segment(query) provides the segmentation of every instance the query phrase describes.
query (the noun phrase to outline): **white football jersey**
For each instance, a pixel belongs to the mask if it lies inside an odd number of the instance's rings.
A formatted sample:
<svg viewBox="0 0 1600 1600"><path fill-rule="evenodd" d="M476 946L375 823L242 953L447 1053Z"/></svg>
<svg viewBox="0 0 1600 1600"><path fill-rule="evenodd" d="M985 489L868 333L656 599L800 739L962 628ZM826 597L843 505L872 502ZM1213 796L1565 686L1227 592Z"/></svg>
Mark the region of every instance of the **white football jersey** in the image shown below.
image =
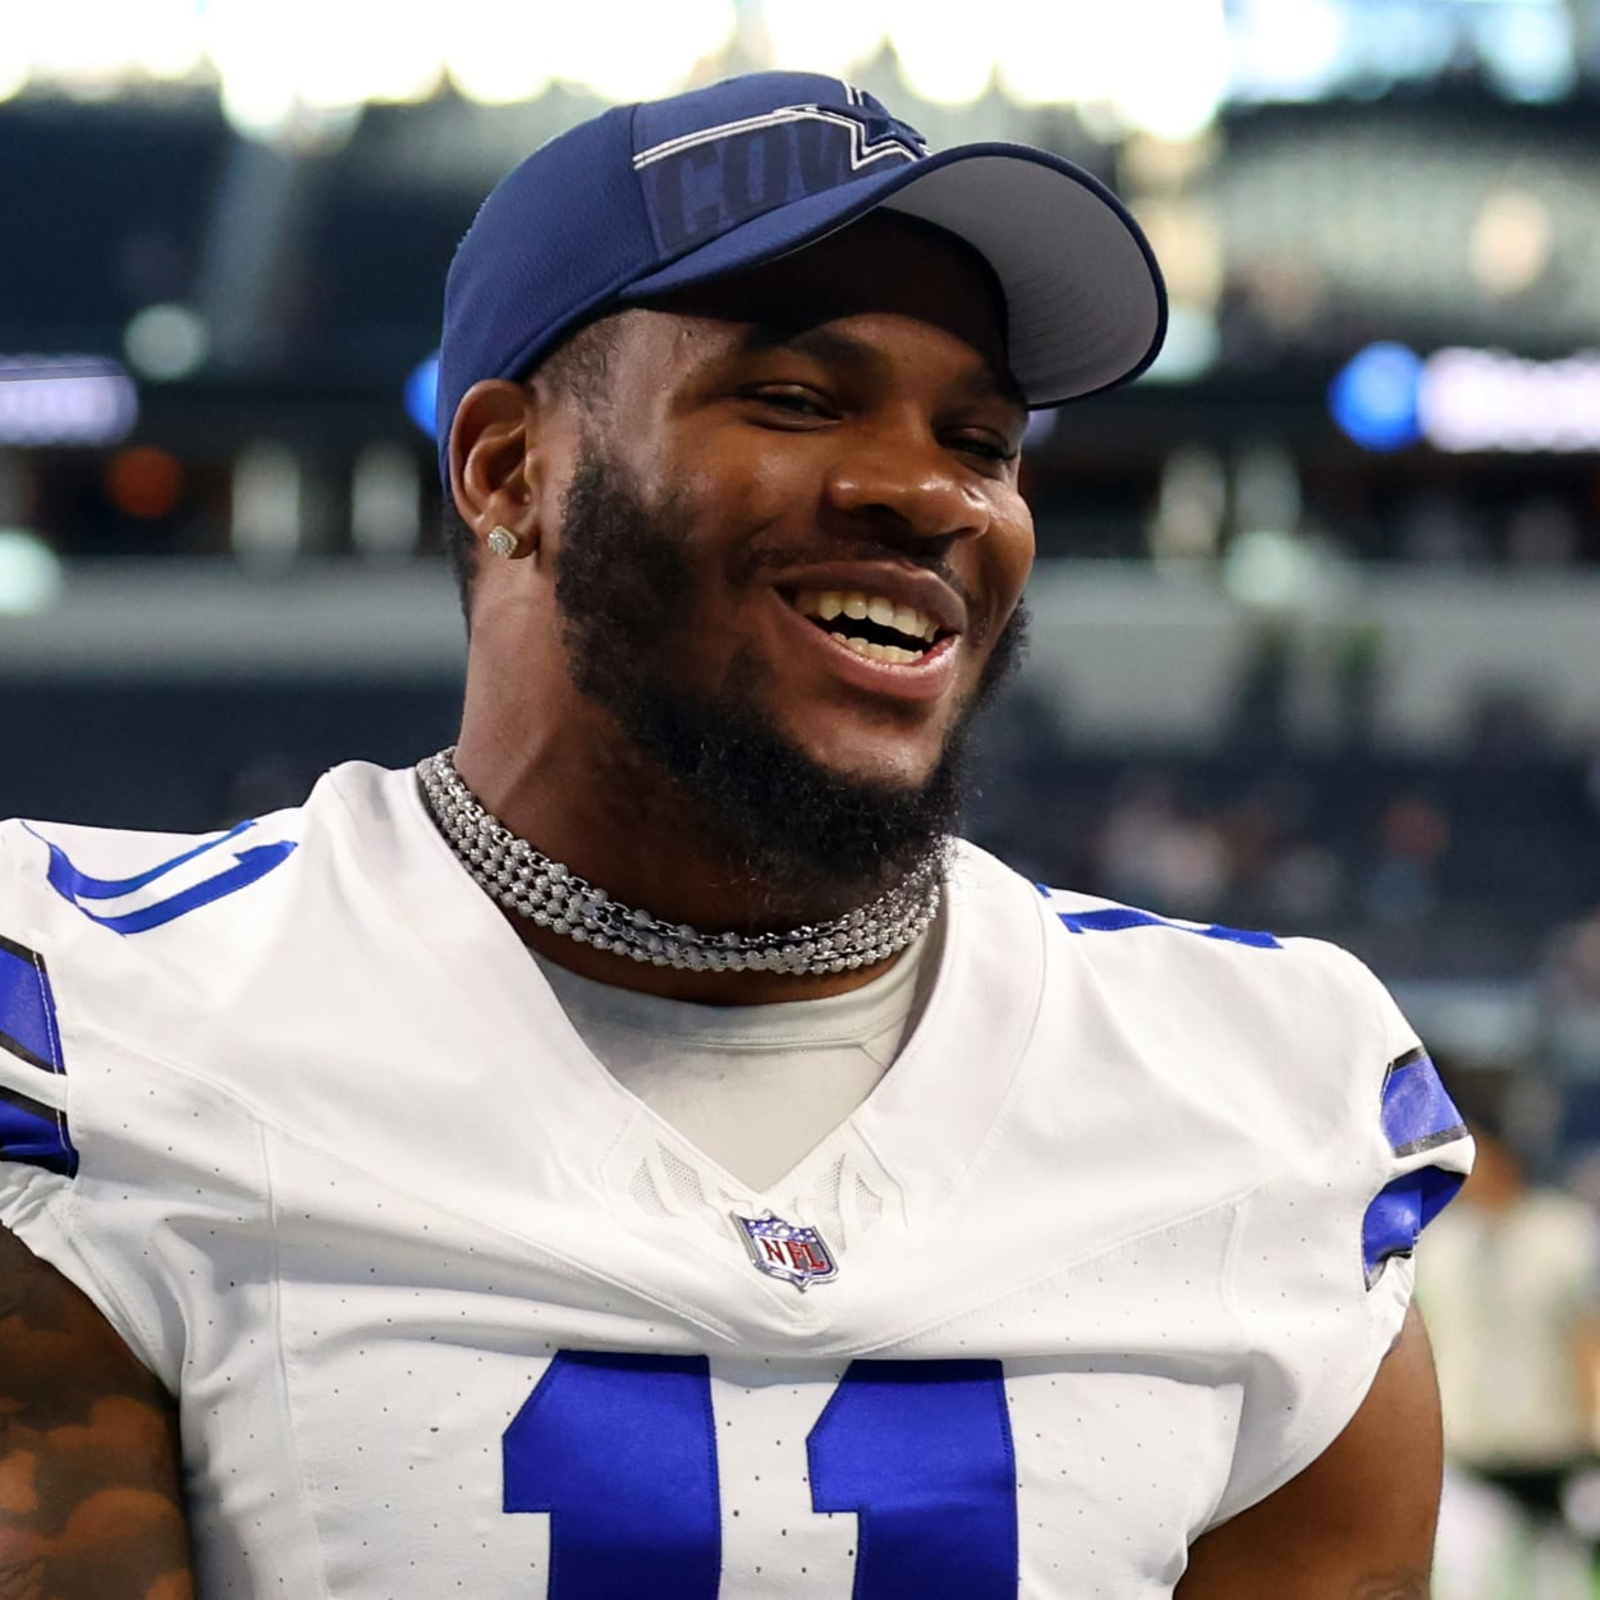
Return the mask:
<svg viewBox="0 0 1600 1600"><path fill-rule="evenodd" d="M770 1191L751 1194L620 1086L584 1048L516 934L434 831L411 776L353 763L325 777L306 805L204 840L14 822L0 829L0 1220L80 1285L178 1398L203 1600L839 1600L1149 1600L1171 1595L1192 1541L1308 1465L1350 1420L1402 1323L1417 1231L1460 1182L1471 1148L1427 1058L1382 988L1353 957L1324 944L1192 926L1033 885L971 846L955 856L939 972L914 1035L869 1099Z"/></svg>

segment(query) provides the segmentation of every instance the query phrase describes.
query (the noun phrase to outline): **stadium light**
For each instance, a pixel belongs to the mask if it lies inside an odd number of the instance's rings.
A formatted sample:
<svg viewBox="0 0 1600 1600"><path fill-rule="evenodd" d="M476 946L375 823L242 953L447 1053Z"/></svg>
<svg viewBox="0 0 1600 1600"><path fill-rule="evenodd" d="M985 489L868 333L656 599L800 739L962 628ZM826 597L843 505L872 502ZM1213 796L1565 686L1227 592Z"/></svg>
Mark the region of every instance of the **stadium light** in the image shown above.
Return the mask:
<svg viewBox="0 0 1600 1600"><path fill-rule="evenodd" d="M204 64L204 33L200 7L195 0L141 0L135 5L123 0L60 0L50 7L34 7L34 70L38 76L90 96L106 95L141 75L164 83L194 76ZM15 23L8 15L5 26L9 32Z"/></svg>
<svg viewBox="0 0 1600 1600"><path fill-rule="evenodd" d="M1141 381L1163 383L1182 383L1196 380L1213 368L1221 355L1221 334L1215 316L1207 310L1174 302L1170 307L1167 335L1160 353Z"/></svg>
<svg viewBox="0 0 1600 1600"><path fill-rule="evenodd" d="M1146 40L1160 40L1159 48L1139 50L1129 38L1113 102L1125 121L1160 138L1176 141L1194 139L1214 122L1226 92L1230 63L1230 45L1222 0L1123 0L1122 16Z"/></svg>
<svg viewBox="0 0 1600 1600"><path fill-rule="evenodd" d="M451 81L462 95L482 105L504 105L535 98L549 86L551 75L549 52L540 38L539 20L522 0L460 0L454 10L454 23L444 48L443 61Z"/></svg>
<svg viewBox="0 0 1600 1600"><path fill-rule="evenodd" d="M371 559L396 559L412 554L421 537L421 486L414 451L390 440L367 445L357 457L352 470L350 513L351 540L358 552Z"/></svg>
<svg viewBox="0 0 1600 1600"><path fill-rule="evenodd" d="M1012 99L1028 105L1110 102L1117 84L1117 55L1124 26L1119 8L1097 4L1092 0L1011 0L1004 7L999 69L1000 83Z"/></svg>
<svg viewBox="0 0 1600 1600"><path fill-rule="evenodd" d="M999 81L1010 98L1026 105L1069 104L1111 112L1111 124L1119 133L1138 128L1173 141L1194 138L1214 120L1227 84L1229 65L1227 22L1221 0L1124 0L1112 7L1090 0L1004 0L999 59Z"/></svg>
<svg viewBox="0 0 1600 1600"><path fill-rule="evenodd" d="M1468 253L1474 278L1486 292L1500 299L1520 294L1538 281L1549 267L1553 255L1556 229L1549 206L1538 196L1520 187L1501 188L1486 198L1472 227Z"/></svg>
<svg viewBox="0 0 1600 1600"><path fill-rule="evenodd" d="M676 0L670 5L638 5L632 0L588 0L583 6L554 6L540 27L549 40L551 74L583 86L607 101L623 102L655 98L682 89L697 61L724 53L739 26L732 0Z"/></svg>
<svg viewBox="0 0 1600 1600"><path fill-rule="evenodd" d="M142 25L135 42L133 59L137 67L158 82L176 82L195 76L205 64L203 24L196 0L140 0L139 4L124 8L140 17Z"/></svg>
<svg viewBox="0 0 1600 1600"><path fill-rule="evenodd" d="M1239 0L1234 14L1232 84L1235 90L1251 99L1314 100L1325 96L1337 80L1350 45L1353 17L1337 0Z"/></svg>
<svg viewBox="0 0 1600 1600"><path fill-rule="evenodd" d="M1502 351L1455 348L1439 351L1425 363L1418 392L1418 414L1424 436L1445 451L1593 452L1600 449L1600 353L1586 352L1556 362L1518 359Z"/></svg>
<svg viewBox="0 0 1600 1600"><path fill-rule="evenodd" d="M203 364L209 351L209 330L204 320L188 307L172 304L161 304L144 308L131 319L124 332L123 342L124 352L130 364L145 377L161 381L174 381L190 376Z"/></svg>
<svg viewBox="0 0 1600 1600"><path fill-rule="evenodd" d="M403 399L407 415L423 433L433 439L436 434L436 410L439 376L439 357L437 352L418 364L408 377L404 386Z"/></svg>
<svg viewBox="0 0 1600 1600"><path fill-rule="evenodd" d="M967 105L981 97L991 83L996 65L995 51L969 31L950 28L948 14L922 0L899 0L892 13L887 33L907 86L923 99L938 104L954 106Z"/></svg>
<svg viewBox="0 0 1600 1600"><path fill-rule="evenodd" d="M113 89L127 75L141 27L139 8L109 0L69 0L64 4L49 9L55 11L54 26L44 25L41 18L33 27L32 62L34 74L91 95ZM13 26L14 18L8 15L3 26L8 30ZM46 9L18 7L12 10L34 9L42 13Z"/></svg>
<svg viewBox="0 0 1600 1600"><path fill-rule="evenodd" d="M61 562L55 553L37 534L25 529L0 527L0 616L20 616L34 614L48 609L60 595L63 579Z"/></svg>
<svg viewBox="0 0 1600 1600"><path fill-rule="evenodd" d="M1538 3L1489 9L1473 20L1473 37L1490 78L1507 97L1527 102L1554 102L1572 92L1577 80L1577 62L1572 19L1564 7Z"/></svg>
<svg viewBox="0 0 1600 1600"><path fill-rule="evenodd" d="M722 54L734 39L738 21L732 0L673 0L672 5L638 5L632 0L588 0L580 7L554 7L541 19L540 32L545 36L553 76L581 85L607 100L620 103L662 96L682 88L697 61Z"/></svg>
<svg viewBox="0 0 1600 1600"><path fill-rule="evenodd" d="M1351 440L1369 450L1383 452L1401 449L1420 438L1417 399L1423 364L1418 354L1396 342L1379 342L1359 351L1334 379L1329 392L1330 414Z"/></svg>
<svg viewBox="0 0 1600 1600"><path fill-rule="evenodd" d="M302 102L316 108L334 109L376 102L415 103L433 95L442 77L442 62L425 13L396 7L384 0L315 0L317 49L303 53L297 84ZM312 5L300 0L310 25Z"/></svg>
<svg viewBox="0 0 1600 1600"><path fill-rule="evenodd" d="M21 92L32 76L32 62L23 52L20 40L10 39L0 35L0 104L8 101Z"/></svg>
<svg viewBox="0 0 1600 1600"><path fill-rule="evenodd" d="M101 357L68 355L26 356L0 358L0 444L25 446L76 445L96 446L118 443L131 432L138 418L138 394L132 378L115 362Z"/></svg>
<svg viewBox="0 0 1600 1600"><path fill-rule="evenodd" d="M291 566L300 554L304 536L304 496L300 463L289 446L260 440L245 446L235 461L232 486L231 541L241 563L263 572L281 571Z"/></svg>
<svg viewBox="0 0 1600 1600"><path fill-rule="evenodd" d="M300 21L292 6L274 14L262 0L215 0L205 11L205 49L220 78L223 110L231 125L244 136L271 139L293 126L298 105L298 66L306 47Z"/></svg>
<svg viewBox="0 0 1600 1600"><path fill-rule="evenodd" d="M763 0L761 18L770 47L769 58L772 64L787 70L808 71L847 78L854 69L873 58L884 45L889 16L883 0Z"/></svg>

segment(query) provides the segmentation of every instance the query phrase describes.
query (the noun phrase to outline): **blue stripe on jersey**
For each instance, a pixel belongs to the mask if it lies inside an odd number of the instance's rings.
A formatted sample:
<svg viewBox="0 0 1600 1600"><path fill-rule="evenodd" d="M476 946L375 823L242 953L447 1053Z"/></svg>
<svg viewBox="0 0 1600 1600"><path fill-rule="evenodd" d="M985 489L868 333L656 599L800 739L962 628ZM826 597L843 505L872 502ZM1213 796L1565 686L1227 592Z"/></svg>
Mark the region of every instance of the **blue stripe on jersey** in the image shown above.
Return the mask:
<svg viewBox="0 0 1600 1600"><path fill-rule="evenodd" d="M38 954L0 936L0 1047L49 1072L63 1071L59 1040L57 1036L55 1005L44 963Z"/></svg>
<svg viewBox="0 0 1600 1600"><path fill-rule="evenodd" d="M71 1141L65 1114L46 1104L45 1082L64 1075L65 1068L52 989L44 960L38 953L0 936L0 1048L11 1067L12 1084L0 1088L0 1159L27 1163L72 1177L78 1168L78 1154ZM38 1097L16 1086L35 1072L39 1075Z"/></svg>
<svg viewBox="0 0 1600 1600"><path fill-rule="evenodd" d="M1384 1263L1392 1256L1409 1254L1423 1230L1455 1195L1463 1182L1463 1175L1437 1167L1425 1167L1391 1180L1370 1204L1363 1220L1362 1239L1364 1268L1369 1289L1378 1279Z"/></svg>
<svg viewBox="0 0 1600 1600"><path fill-rule="evenodd" d="M1117 932L1139 927L1158 926L1215 940L1263 949L1282 949L1280 942L1270 933L1236 929L1220 925L1194 926L1168 920L1149 912L1125 907L1115 907L1093 912L1057 912L1058 919L1072 933Z"/></svg>
<svg viewBox="0 0 1600 1600"><path fill-rule="evenodd" d="M79 1156L70 1139L65 1114L34 1103L22 1104L9 1095L0 1093L0 1160L15 1161L33 1165L70 1177L77 1172Z"/></svg>
<svg viewBox="0 0 1600 1600"><path fill-rule="evenodd" d="M255 826L254 819L241 822L226 833L202 843L141 873L121 879L102 879L79 872L56 845L49 845L51 856L49 880L57 892L75 903L79 898L110 899L134 892L184 864L228 842Z"/></svg>
<svg viewBox="0 0 1600 1600"><path fill-rule="evenodd" d="M1382 1089L1382 1127L1397 1158L1454 1141L1467 1133L1460 1114L1450 1099L1430 1057L1419 1047L1391 1063Z"/></svg>
<svg viewBox="0 0 1600 1600"><path fill-rule="evenodd" d="M53 890L94 922L124 937L156 928L236 892L261 879L285 861L297 847L295 841L279 841L233 852L235 864L175 895L118 915L101 915L84 903L102 901L133 893L192 860L231 841L256 824L247 820L228 832L144 871L120 880L101 879L80 871L57 844L42 839L49 851L48 882Z"/></svg>

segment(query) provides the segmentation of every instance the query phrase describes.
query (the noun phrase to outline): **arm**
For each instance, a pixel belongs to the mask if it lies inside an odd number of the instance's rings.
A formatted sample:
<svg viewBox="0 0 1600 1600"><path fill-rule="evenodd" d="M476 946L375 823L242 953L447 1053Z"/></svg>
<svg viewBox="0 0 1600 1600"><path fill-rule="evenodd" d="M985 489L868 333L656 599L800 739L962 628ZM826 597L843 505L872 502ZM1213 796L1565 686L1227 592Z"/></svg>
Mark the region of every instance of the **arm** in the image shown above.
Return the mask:
<svg viewBox="0 0 1600 1600"><path fill-rule="evenodd" d="M188 1534L182 1504L175 1404L157 1379L133 1356L93 1304L55 1269L36 1257L11 1233L0 1228L0 1600L193 1600Z"/></svg>
<svg viewBox="0 0 1600 1600"><path fill-rule="evenodd" d="M1174 1592L1174 1600L1396 1600L1427 1600L1442 1469L1442 1446L1438 1394L1425 1329L1414 1305L1368 1394L1346 1429L1316 1461L1273 1494L1203 1536L1192 1548L1188 1570Z"/></svg>

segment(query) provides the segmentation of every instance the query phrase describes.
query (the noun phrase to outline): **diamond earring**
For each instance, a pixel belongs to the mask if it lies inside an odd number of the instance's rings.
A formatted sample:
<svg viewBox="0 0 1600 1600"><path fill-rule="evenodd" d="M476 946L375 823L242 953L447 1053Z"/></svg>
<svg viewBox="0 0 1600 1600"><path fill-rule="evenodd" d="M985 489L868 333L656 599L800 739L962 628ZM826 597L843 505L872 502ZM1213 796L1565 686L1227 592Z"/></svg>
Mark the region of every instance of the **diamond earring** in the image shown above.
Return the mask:
<svg viewBox="0 0 1600 1600"><path fill-rule="evenodd" d="M488 535L486 541L488 548L497 555L508 558L515 555L519 547L519 541L516 535L503 525L496 525Z"/></svg>

